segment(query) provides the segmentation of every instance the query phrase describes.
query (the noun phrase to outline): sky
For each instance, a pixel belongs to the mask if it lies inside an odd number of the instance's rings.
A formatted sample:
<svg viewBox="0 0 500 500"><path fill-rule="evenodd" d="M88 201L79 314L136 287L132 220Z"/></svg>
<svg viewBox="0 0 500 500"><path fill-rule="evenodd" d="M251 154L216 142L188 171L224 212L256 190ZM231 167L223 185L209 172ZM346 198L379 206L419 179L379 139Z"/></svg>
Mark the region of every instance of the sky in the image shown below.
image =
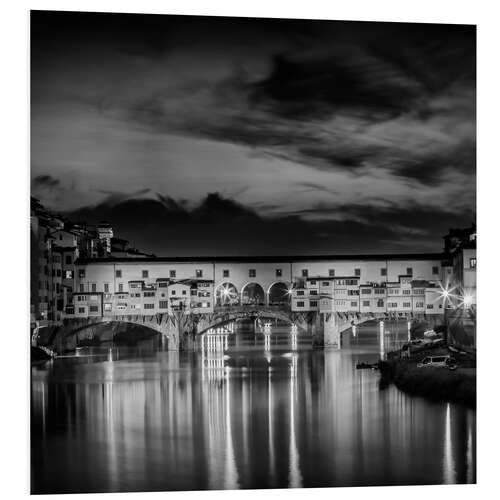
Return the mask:
<svg viewBox="0 0 500 500"><path fill-rule="evenodd" d="M31 12L31 192L49 208L81 222L110 221L117 234L143 250L160 256L187 255L327 254L441 251L443 235L452 227L464 227L475 221L476 187L476 37L475 26L175 16L48 12Z"/></svg>

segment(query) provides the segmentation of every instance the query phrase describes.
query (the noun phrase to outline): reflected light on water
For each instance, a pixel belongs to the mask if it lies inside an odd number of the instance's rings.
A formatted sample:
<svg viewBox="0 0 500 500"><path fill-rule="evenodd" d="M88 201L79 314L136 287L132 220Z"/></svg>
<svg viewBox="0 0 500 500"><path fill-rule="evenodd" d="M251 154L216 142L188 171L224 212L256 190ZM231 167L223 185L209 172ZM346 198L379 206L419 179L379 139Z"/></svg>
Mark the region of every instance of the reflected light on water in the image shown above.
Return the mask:
<svg viewBox="0 0 500 500"><path fill-rule="evenodd" d="M454 484L456 481L455 473L456 475L454 460L452 450L451 427L451 416L450 403L447 403L446 408L445 420L444 439L443 467L443 482L446 484Z"/></svg>
<svg viewBox="0 0 500 500"><path fill-rule="evenodd" d="M393 386L380 390L378 371L355 369L357 362L376 362L380 353L379 324L357 326L356 343L341 350L311 350L309 341L298 334L295 348L289 327L272 327L268 343L262 334L214 331L202 335L197 352L160 351L156 348L113 348L110 362L108 349L89 348L79 357L65 358L32 370L32 492L43 493L292 487L427 484L475 481L475 412L456 405L432 403L403 394ZM400 339L406 339L406 322L401 323Z"/></svg>

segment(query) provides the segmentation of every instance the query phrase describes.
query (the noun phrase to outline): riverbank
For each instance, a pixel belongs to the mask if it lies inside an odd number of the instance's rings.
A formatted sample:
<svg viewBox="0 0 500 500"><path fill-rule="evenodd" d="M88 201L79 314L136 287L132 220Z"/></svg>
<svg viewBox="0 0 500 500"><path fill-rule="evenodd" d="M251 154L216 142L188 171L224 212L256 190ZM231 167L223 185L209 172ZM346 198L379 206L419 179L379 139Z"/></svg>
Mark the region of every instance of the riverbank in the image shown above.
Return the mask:
<svg viewBox="0 0 500 500"><path fill-rule="evenodd" d="M464 359L462 365L459 359L459 369L452 371L446 368L432 368L428 367L418 368L417 364L425 355L441 355L437 352L423 352L417 357L409 359L393 358L379 363L382 384L394 383L399 389L408 393L428 398L437 401L446 401L460 403L472 408L476 408L476 377L475 362L473 367L470 359Z"/></svg>

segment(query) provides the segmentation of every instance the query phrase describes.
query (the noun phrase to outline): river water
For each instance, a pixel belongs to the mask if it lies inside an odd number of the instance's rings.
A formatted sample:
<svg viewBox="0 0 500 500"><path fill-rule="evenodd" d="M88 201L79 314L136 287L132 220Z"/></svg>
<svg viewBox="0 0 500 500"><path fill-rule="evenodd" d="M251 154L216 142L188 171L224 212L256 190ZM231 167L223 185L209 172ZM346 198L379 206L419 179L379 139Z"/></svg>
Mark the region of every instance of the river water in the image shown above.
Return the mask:
<svg viewBox="0 0 500 500"><path fill-rule="evenodd" d="M356 362L377 362L380 348L377 325L366 325L347 335L343 350L311 350L309 339L294 338L287 327L273 327L269 335L238 332L204 340L204 349L180 353L163 351L155 338L136 347L79 348L77 356L60 358L32 369L31 448L31 493L65 493L291 487L434 484L475 482L476 412L454 404L433 402L404 394L393 386L380 388L378 371L355 369ZM393 339L405 337L405 328L397 325L391 326Z"/></svg>

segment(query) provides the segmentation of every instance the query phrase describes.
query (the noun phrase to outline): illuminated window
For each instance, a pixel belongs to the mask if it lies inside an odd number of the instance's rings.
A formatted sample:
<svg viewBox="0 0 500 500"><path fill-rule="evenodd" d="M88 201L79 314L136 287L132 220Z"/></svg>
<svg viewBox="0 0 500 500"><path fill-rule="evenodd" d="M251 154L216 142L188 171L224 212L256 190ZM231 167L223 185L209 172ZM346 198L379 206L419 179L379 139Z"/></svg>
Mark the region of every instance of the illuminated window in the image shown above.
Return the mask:
<svg viewBox="0 0 500 500"><path fill-rule="evenodd" d="M476 258L470 258L470 268L476 268Z"/></svg>

